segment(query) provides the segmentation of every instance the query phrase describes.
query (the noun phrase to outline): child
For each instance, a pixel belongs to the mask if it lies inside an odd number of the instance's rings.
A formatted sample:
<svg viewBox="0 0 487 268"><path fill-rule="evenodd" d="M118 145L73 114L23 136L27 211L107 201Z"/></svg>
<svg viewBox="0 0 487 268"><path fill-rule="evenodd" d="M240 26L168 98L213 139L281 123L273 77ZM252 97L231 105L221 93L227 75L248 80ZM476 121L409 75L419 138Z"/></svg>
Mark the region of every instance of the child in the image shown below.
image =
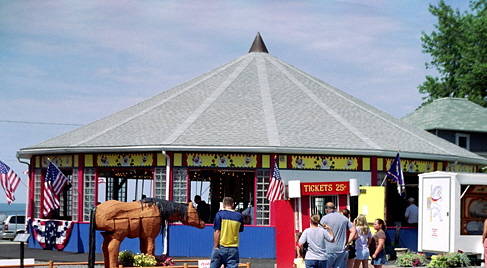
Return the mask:
<svg viewBox="0 0 487 268"><path fill-rule="evenodd" d="M371 264L376 268L382 268L382 265L387 264L387 260L386 256L385 247L386 234L385 232L386 228L385 223L382 219L376 219L374 222L374 228L376 232L373 236L373 241L371 241L371 243L375 243L375 248L374 252L370 251L372 257Z"/></svg>
<svg viewBox="0 0 487 268"><path fill-rule="evenodd" d="M361 263L363 268L368 268L368 261L370 254L368 245L370 242L372 235L368 226L367 221L365 215L361 214L357 216L354 222L356 227L358 237L355 242L356 254L356 258L354 262L354 268L359 268Z"/></svg>
<svg viewBox="0 0 487 268"><path fill-rule="evenodd" d="M303 246L299 247L298 243L300 236L301 238L302 232L298 232L297 234L296 232L296 257L294 260L293 268L306 268L304 259L305 255L305 247Z"/></svg>

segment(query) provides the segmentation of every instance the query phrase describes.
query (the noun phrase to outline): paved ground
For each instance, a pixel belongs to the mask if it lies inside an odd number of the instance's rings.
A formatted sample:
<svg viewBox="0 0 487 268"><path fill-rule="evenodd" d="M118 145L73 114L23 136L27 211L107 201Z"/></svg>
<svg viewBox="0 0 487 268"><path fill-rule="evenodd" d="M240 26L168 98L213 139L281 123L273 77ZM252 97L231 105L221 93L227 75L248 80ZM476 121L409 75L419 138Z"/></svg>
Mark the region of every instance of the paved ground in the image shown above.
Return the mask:
<svg viewBox="0 0 487 268"><path fill-rule="evenodd" d="M35 261L40 263L52 261L57 262L88 262L88 253L74 253L54 250L32 249L24 244L24 258L34 258ZM19 242L12 242L0 241L0 259L20 259L21 247ZM275 259L251 259L241 258L240 262L245 263L250 262L252 268L274 268ZM103 257L101 253L95 253L95 261L103 261ZM175 259L199 259L192 257L191 258L185 257L172 257ZM204 257L200 259L208 259L208 257Z"/></svg>
<svg viewBox="0 0 487 268"><path fill-rule="evenodd" d="M50 261L59 262L88 262L88 253L74 253L54 250L32 249L25 245L24 246L24 258L34 258L35 262L46 263ZM0 259L20 259L21 248L19 242L9 242L4 240L0 240ZM241 258L239 262L244 263L250 262L252 268L275 268L276 259L265 259ZM199 258L195 257L187 258L189 257L172 257L175 259L208 259L208 257L203 257ZM103 257L101 253L95 253L95 261L103 261ZM390 261L388 264L383 266L385 268L395 268L394 261ZM278 267L281 268L292 268L292 263L287 267ZM369 267L373 267L370 264Z"/></svg>

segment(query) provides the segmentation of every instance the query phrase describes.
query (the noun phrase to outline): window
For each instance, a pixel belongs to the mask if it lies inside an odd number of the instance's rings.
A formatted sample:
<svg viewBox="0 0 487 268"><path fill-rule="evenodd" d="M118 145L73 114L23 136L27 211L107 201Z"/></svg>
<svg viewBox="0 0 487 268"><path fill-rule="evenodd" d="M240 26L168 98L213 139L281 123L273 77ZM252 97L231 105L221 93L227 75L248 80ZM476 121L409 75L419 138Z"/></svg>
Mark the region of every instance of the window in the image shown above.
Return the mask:
<svg viewBox="0 0 487 268"><path fill-rule="evenodd" d="M461 185L461 192L464 194L461 198L461 223L459 227L461 235L481 235L483 230L483 225L484 221L487 217L487 185Z"/></svg>
<svg viewBox="0 0 487 268"><path fill-rule="evenodd" d="M456 133L455 136L455 144L459 146L468 150L470 150L469 145L470 139L469 141L470 136L467 134L460 133Z"/></svg>
<svg viewBox="0 0 487 268"><path fill-rule="evenodd" d="M168 199L166 196L166 168L156 168L155 171L155 198Z"/></svg>
<svg viewBox="0 0 487 268"><path fill-rule="evenodd" d="M90 168L86 168L84 171L83 188L83 221L88 222L90 221L90 214L91 210L94 206L95 198L95 170Z"/></svg>
<svg viewBox="0 0 487 268"><path fill-rule="evenodd" d="M326 203L330 202L334 203L337 208L339 205L337 202L337 196L333 195L329 195L331 196L310 196L310 215L316 214L317 213L324 217L325 213L325 207Z"/></svg>

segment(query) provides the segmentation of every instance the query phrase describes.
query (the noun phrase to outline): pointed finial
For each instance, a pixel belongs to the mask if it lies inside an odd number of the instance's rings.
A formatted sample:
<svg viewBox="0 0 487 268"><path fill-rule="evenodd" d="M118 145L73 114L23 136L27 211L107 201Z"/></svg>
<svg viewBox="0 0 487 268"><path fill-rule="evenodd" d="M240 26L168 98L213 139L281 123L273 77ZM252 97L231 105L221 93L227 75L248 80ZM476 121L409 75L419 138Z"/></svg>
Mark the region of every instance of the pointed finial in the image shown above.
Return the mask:
<svg viewBox="0 0 487 268"><path fill-rule="evenodd" d="M249 53L254 52L259 52L268 53L268 51L261 37L259 32L258 32L255 38L249 51Z"/></svg>

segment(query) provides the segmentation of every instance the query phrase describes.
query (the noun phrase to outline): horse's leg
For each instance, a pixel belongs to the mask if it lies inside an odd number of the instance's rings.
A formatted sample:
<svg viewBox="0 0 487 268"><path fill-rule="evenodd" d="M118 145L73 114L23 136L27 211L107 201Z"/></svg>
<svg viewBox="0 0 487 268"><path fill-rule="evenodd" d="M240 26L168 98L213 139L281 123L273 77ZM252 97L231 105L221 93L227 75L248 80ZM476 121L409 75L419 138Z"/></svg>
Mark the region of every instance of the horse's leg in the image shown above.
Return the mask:
<svg viewBox="0 0 487 268"><path fill-rule="evenodd" d="M102 234L104 238L103 247L103 251L105 268L117 268L118 266L118 256L120 248L120 245L124 238L125 237L120 237L112 233L103 232Z"/></svg>
<svg viewBox="0 0 487 268"><path fill-rule="evenodd" d="M146 241L147 249L147 253L153 255L155 255L155 244L154 242L155 238L153 237L149 237L145 239Z"/></svg>
<svg viewBox="0 0 487 268"><path fill-rule="evenodd" d="M147 242L145 238L143 237L139 237L140 249L141 253L148 254L147 249Z"/></svg>
<svg viewBox="0 0 487 268"><path fill-rule="evenodd" d="M141 253L149 254L151 255L155 255L155 244L154 242L155 238L151 237L141 237L143 236L139 237L140 245L140 249Z"/></svg>
<svg viewBox="0 0 487 268"><path fill-rule="evenodd" d="M104 267L106 268L110 268L109 255L108 245L111 239L110 235L105 232L103 232L101 233L104 239L103 242L102 247L102 251L104 259Z"/></svg>

